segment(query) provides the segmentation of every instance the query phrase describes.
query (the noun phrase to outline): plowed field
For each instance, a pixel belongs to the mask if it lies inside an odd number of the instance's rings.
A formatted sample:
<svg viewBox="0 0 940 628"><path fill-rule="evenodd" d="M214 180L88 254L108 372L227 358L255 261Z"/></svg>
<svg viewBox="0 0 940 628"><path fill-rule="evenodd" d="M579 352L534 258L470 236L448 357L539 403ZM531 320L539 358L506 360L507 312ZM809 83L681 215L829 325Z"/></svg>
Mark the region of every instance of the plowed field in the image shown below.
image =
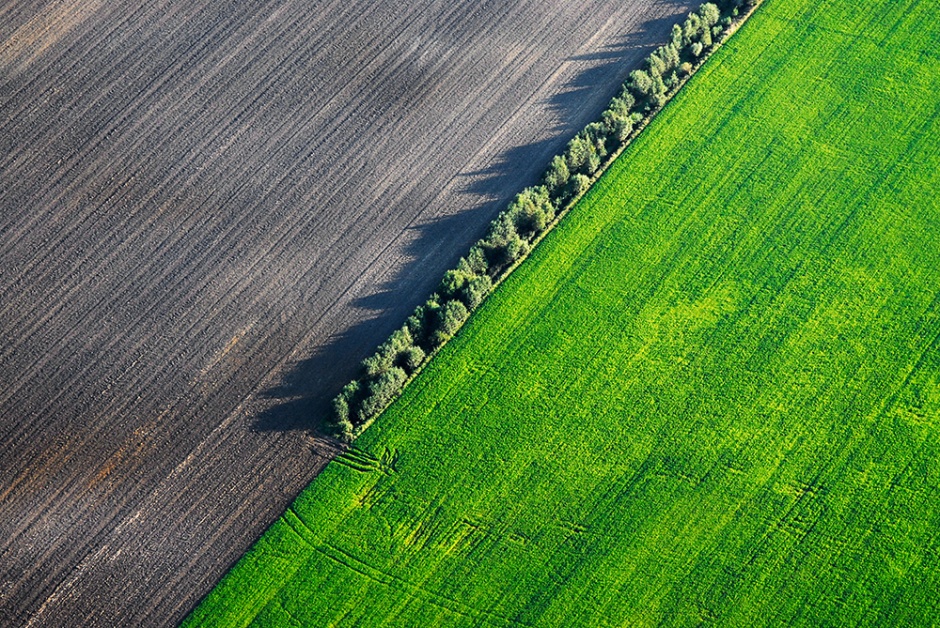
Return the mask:
<svg viewBox="0 0 940 628"><path fill-rule="evenodd" d="M26 0L0 8L0 625L116 625L171 622L180 619L317 472L333 451L329 442L309 436L307 428L357 363L422 299L513 192L532 182L573 132L598 114L624 77L692 3L658 0L569 2L533 0L493 3L324 1L123 2Z"/></svg>

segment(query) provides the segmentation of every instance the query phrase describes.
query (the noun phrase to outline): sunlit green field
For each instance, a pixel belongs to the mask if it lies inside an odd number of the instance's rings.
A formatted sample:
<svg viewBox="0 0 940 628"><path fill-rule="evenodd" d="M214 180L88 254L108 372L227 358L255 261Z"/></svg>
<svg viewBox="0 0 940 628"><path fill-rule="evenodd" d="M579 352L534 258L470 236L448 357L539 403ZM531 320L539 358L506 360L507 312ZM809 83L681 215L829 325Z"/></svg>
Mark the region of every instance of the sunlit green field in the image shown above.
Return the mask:
<svg viewBox="0 0 940 628"><path fill-rule="evenodd" d="M331 463L188 620L194 625L486 625L589 626L725 624L931 625L940 617L940 21L935 0L768 0L741 32L714 56L594 188L346 456Z"/></svg>

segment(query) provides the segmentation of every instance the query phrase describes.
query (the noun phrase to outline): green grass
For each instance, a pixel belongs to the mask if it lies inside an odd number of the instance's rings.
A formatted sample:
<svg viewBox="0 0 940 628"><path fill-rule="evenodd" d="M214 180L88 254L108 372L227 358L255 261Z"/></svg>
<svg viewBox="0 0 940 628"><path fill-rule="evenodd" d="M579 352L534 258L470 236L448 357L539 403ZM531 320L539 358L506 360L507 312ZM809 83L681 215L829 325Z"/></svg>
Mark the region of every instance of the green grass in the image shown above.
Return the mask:
<svg viewBox="0 0 940 628"><path fill-rule="evenodd" d="M725 624L930 625L940 617L940 101L940 25L934 0L768 0L742 31L715 55L591 191L346 456L331 463L188 620L193 625L491 625L588 626Z"/></svg>

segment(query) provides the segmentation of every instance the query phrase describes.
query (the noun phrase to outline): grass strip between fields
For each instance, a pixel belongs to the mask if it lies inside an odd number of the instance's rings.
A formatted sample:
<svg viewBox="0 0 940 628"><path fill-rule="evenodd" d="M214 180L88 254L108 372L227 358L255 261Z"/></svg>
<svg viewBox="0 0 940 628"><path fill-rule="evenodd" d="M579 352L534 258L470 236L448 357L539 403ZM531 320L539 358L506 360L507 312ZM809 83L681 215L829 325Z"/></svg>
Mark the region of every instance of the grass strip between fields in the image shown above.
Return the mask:
<svg viewBox="0 0 940 628"><path fill-rule="evenodd" d="M767 0L742 31L723 46L520 266L370 430L316 479L189 618L187 625L538 625L932 625L937 617L940 585L940 133L940 23L930 0Z"/></svg>

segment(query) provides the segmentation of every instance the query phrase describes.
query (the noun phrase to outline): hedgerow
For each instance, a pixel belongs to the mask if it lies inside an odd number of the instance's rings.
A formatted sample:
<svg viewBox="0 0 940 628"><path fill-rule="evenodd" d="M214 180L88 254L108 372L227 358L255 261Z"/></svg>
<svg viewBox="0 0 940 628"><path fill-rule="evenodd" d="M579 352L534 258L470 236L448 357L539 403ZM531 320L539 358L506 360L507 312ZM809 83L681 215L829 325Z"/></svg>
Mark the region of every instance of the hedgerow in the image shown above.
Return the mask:
<svg viewBox="0 0 940 628"><path fill-rule="evenodd" d="M438 288L376 352L362 361L359 375L342 389L334 401L330 425L335 437L350 442L397 397L408 382L445 342L455 335L471 313L527 254L557 221L589 188L592 183L731 31L739 14L756 5L756 0L724 0L717 3L705 3L672 29L670 40L652 52L639 68L632 73L597 121L590 123L570 140L564 152L552 160L539 185L522 190L490 224L485 236L473 245L468 254L460 259L456 268L446 272Z"/></svg>

